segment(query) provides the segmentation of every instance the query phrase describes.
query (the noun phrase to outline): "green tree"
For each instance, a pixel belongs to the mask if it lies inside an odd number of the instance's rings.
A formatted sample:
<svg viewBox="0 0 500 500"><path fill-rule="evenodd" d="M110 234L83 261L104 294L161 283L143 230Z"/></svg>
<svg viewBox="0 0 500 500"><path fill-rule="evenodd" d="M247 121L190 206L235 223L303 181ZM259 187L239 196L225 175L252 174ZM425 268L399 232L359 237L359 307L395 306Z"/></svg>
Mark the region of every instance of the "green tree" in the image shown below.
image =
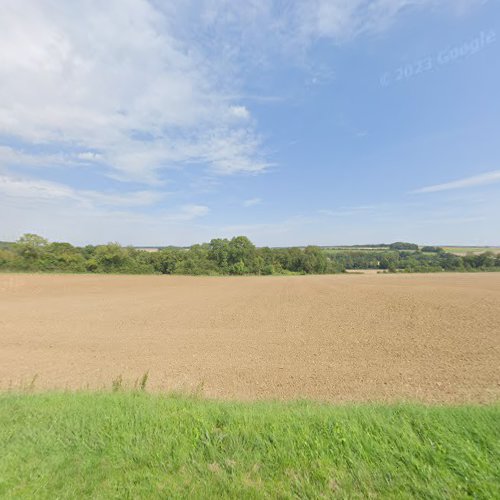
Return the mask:
<svg viewBox="0 0 500 500"><path fill-rule="evenodd" d="M127 250L118 243L109 243L109 244L97 246L94 253L95 262L96 261L98 270L104 272L117 272L126 267L128 256Z"/></svg>
<svg viewBox="0 0 500 500"><path fill-rule="evenodd" d="M208 254L208 258L214 263L219 270L221 274L228 274L229 270L230 243L228 239L212 239L209 244Z"/></svg>
<svg viewBox="0 0 500 500"><path fill-rule="evenodd" d="M304 253L303 270L307 273L322 274L327 271L328 263L326 256L323 251L319 247L315 246L309 246L305 248Z"/></svg>
<svg viewBox="0 0 500 500"><path fill-rule="evenodd" d="M0 268L10 270L15 270L18 266L19 256L11 250L0 248Z"/></svg>
<svg viewBox="0 0 500 500"><path fill-rule="evenodd" d="M48 240L42 237L31 233L27 233L22 236L18 240L15 247L20 256L24 259L34 261L42 256L45 248L48 244Z"/></svg>
<svg viewBox="0 0 500 500"><path fill-rule="evenodd" d="M248 273L248 269L242 259L240 261L232 265L231 266L230 270L231 274L236 275L244 275Z"/></svg>
<svg viewBox="0 0 500 500"><path fill-rule="evenodd" d="M242 269L241 263L245 264L244 265L245 272L253 272L255 268L256 247L246 236L239 236L231 239L228 245L228 264L230 273L240 274Z"/></svg>
<svg viewBox="0 0 500 500"><path fill-rule="evenodd" d="M421 251L427 253L439 253L444 252L444 249L440 247L436 246L425 246L423 247L422 247Z"/></svg>
<svg viewBox="0 0 500 500"><path fill-rule="evenodd" d="M416 244L404 242L396 242L389 245L389 248L393 250L418 250L418 245Z"/></svg>
<svg viewBox="0 0 500 500"><path fill-rule="evenodd" d="M41 266L43 270L83 272L87 270L85 257L79 249L74 247L68 243L63 243L55 242L47 245L42 259Z"/></svg>

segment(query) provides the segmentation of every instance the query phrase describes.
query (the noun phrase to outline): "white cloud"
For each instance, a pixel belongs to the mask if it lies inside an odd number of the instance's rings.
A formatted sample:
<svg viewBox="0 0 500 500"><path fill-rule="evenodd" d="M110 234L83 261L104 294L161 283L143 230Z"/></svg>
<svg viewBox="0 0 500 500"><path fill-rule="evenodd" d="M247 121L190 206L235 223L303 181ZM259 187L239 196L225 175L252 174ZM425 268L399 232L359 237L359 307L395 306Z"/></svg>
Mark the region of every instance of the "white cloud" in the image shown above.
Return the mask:
<svg viewBox="0 0 500 500"><path fill-rule="evenodd" d="M8 146L0 146L0 168L4 168L14 166L32 166L36 167L45 166L58 166L70 163L72 160L68 154L63 152L55 154L53 153L30 153Z"/></svg>
<svg viewBox="0 0 500 500"><path fill-rule="evenodd" d="M190 242L213 236L214 229L186 224L209 214L209 208L201 204L182 205L163 210L158 206L170 196L157 188L122 192L123 184L111 191L75 189L60 183L9 175L6 171L23 171L36 166L40 177L46 167L92 168L93 181L100 173L122 180L142 181L154 185L166 177L164 169L197 166L181 189L192 190L198 181L205 186L225 182L221 176L215 182L213 174L262 173L271 167L250 103L283 100L283 95L259 96L259 87L245 86L245 78L255 72L255 66L301 64L316 84L330 82L333 76L332 68L308 64L308 51L319 38L341 43L355 37L384 30L408 10L429 7L463 11L482 0L252 0L244 3L227 0L78 0L63 3L56 0L3 0L0 20L0 138L10 145L0 146L0 207L2 230L18 234L31 228L51 238L70 238L83 243L98 237L123 241L133 237L137 243ZM292 220L286 227L307 239L310 222ZM253 235L263 231L272 238L277 225L255 225ZM424 188L428 192L444 190L458 182ZM253 199L245 201L251 206L258 203ZM322 214L339 215L337 210ZM354 208L340 207L344 213ZM326 217L321 217L321 231ZM150 240L160 234L160 240Z"/></svg>
<svg viewBox="0 0 500 500"><path fill-rule="evenodd" d="M75 191L68 187L60 184L41 180L25 180L4 176L0 176L0 192L3 197L13 198L19 200L33 200L40 201L47 200L74 199L76 194Z"/></svg>
<svg viewBox="0 0 500 500"><path fill-rule="evenodd" d="M500 170L497 170L483 174L453 181L446 183L428 186L415 190L414 193L427 193L438 192L484 185L487 185L500 182Z"/></svg>
<svg viewBox="0 0 500 500"><path fill-rule="evenodd" d="M98 161L102 159L102 155L99 154L94 152L82 152L84 153L79 153L77 154L77 158L84 161L89 161L93 162L94 161Z"/></svg>
<svg viewBox="0 0 500 500"><path fill-rule="evenodd" d="M0 133L18 138L28 144L48 144L63 151L76 147L81 151L74 154L77 160L102 163L115 170L118 177L146 181L153 181L158 170L190 162L205 162L209 167L229 173L244 171L259 172L267 167L260 154L260 140L254 129L246 124L242 130L234 118L245 119L251 114L243 105L228 104L224 90L229 82L221 80L216 61L209 61L195 45L174 35L175 17L159 11L145 0L111 0L104 3L92 0L62 4L53 0L5 0L0 21ZM216 138L219 150L213 150L214 128L222 135ZM228 131L232 141L223 140ZM167 6L176 6L174 2L166 2ZM225 165L220 169L221 157Z"/></svg>
<svg viewBox="0 0 500 500"><path fill-rule="evenodd" d="M406 10L412 8L443 8L450 9L463 13L471 7L484 2L484 0L337 0L302 0L297 2L296 19L297 29L303 40L310 42L318 38L329 38L340 41L358 36L364 33L380 32L388 28L395 20L401 14Z"/></svg>
<svg viewBox="0 0 500 500"><path fill-rule="evenodd" d="M252 198L244 201L243 204L244 207L250 207L258 205L262 203L262 199L260 198Z"/></svg>
<svg viewBox="0 0 500 500"><path fill-rule="evenodd" d="M55 0L3 0L0 22L0 133L24 141L27 145L48 144L55 153L44 155L15 151L25 163L32 157L33 164L74 166L83 162L97 164L105 173L124 180L156 182L160 170L200 162L220 174L264 172L270 165L263 152L262 143L248 108L233 100L233 96L246 94L240 84L249 62L264 64L273 60L272 55L285 51L288 56L298 48L299 57L318 38L342 40L367 32L385 29L404 8L443 4L437 0L319 0L231 2L227 0L154 1L126 0L59 2ZM461 7L474 4L476 0L461 0Z"/></svg>
<svg viewBox="0 0 500 500"><path fill-rule="evenodd" d="M84 208L107 207L141 207L154 205L165 198L166 194L153 191L140 191L116 193L112 192L102 192L90 190L77 190L60 183L0 175L0 192L4 202L13 203L17 205L36 205L42 203L58 204L62 202L66 204L73 204Z"/></svg>
<svg viewBox="0 0 500 500"><path fill-rule="evenodd" d="M1 239L14 240L27 231L42 234L52 240L61 241L71 241L78 244L99 243L110 241L120 241L125 244L178 244L184 241L197 241L195 221L209 214L209 207L198 204L187 204L179 206L163 207L170 194L156 191L108 192L75 189L60 183L0 175L0 212L2 216Z"/></svg>
<svg viewBox="0 0 500 500"><path fill-rule="evenodd" d="M322 209L318 211L319 215L330 217L343 217L354 216L359 215L363 217L386 213L385 212L392 207L389 203L380 203L375 205L342 206L336 209Z"/></svg>
<svg viewBox="0 0 500 500"><path fill-rule="evenodd" d="M190 221L199 217L203 217L209 213L209 207L202 205L184 205L175 212L171 213L167 213L160 217L160 220L179 222L186 221Z"/></svg>
<svg viewBox="0 0 500 500"><path fill-rule="evenodd" d="M236 118L245 120L249 118L250 117L250 113L246 107L244 106L230 106L229 110L232 115Z"/></svg>
<svg viewBox="0 0 500 500"><path fill-rule="evenodd" d="M230 66L237 60L264 66L275 64L274 56L280 53L295 62L305 59L308 49L319 39L329 39L335 42L343 42L364 34L382 32L392 25L399 16L409 9L444 9L452 12L463 13L487 0L273 0L254 0L247 2L236 2L229 0L193 0L187 2L191 7L187 16L190 24L196 25L196 30L209 35L204 39L217 58ZM328 72L328 78L333 77Z"/></svg>

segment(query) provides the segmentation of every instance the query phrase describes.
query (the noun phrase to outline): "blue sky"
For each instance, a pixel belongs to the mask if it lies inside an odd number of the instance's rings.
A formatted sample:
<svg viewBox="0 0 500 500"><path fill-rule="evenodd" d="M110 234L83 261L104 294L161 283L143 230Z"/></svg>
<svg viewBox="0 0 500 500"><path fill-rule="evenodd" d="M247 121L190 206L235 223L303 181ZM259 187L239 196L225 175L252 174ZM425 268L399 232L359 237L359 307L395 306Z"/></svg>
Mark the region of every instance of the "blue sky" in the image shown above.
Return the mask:
<svg viewBox="0 0 500 500"><path fill-rule="evenodd" d="M14 240L27 231L41 234L52 240L81 244L113 241L138 245L190 244L244 233L259 245L348 244L404 240L430 244L500 245L500 3L494 0L295 0L232 2L225 0L83 0L63 3L53 0L4 0L0 22L0 240Z"/></svg>

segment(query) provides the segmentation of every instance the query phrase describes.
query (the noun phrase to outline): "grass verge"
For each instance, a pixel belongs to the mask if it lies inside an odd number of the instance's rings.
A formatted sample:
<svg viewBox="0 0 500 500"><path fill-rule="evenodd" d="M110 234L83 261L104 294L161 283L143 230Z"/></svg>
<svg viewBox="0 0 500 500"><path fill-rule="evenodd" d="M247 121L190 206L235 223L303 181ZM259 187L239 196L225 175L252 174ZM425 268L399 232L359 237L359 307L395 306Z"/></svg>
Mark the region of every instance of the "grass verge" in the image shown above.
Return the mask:
<svg viewBox="0 0 500 500"><path fill-rule="evenodd" d="M418 405L386 405L331 406L309 403L235 403L206 401L201 399L130 392L104 393L0 394L0 496L9 498L235 498L296 498L340 497L429 498L500 498L500 406L454 407L430 407Z"/></svg>

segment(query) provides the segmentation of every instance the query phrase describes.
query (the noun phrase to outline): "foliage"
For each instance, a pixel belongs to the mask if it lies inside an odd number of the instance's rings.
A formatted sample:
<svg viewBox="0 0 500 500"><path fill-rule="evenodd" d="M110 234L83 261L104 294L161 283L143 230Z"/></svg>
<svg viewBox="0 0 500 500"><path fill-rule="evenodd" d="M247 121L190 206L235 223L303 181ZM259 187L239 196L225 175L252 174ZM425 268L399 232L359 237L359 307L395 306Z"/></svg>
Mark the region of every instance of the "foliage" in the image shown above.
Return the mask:
<svg viewBox="0 0 500 500"><path fill-rule="evenodd" d="M115 381L113 393L0 394L0 496L8 498L285 498L500 498L500 435L499 430L500 406L429 407L418 405L351 405L338 407L311 403L235 403L207 401L195 398L154 396L140 390L131 393L121 390L119 381Z"/></svg>
<svg viewBox="0 0 500 500"><path fill-rule="evenodd" d="M428 272L451 271L461 272L468 271L484 271L500 269L500 254L495 255L491 252L474 255L458 256L444 251L426 252L418 250L414 251L403 250L399 251L389 250L356 250L348 251L324 250L325 253L332 262L346 269L374 269L405 272Z"/></svg>
<svg viewBox="0 0 500 500"><path fill-rule="evenodd" d="M389 247L392 250L418 250L418 245L416 244L404 242L397 242L390 244Z"/></svg>
<svg viewBox="0 0 500 500"><path fill-rule="evenodd" d="M427 253L435 253L444 252L444 250L442 247L434 246L425 246L423 247L422 247L421 251Z"/></svg>
<svg viewBox="0 0 500 500"><path fill-rule="evenodd" d="M157 252L149 252L131 247L123 247L117 243L95 246L75 247L69 243L49 242L42 237L32 234L25 234L14 244L3 244L0 248L0 270L36 272L74 272L148 274L228 275L318 274L336 273L354 269L376 269L390 271L419 272L490 270L500 269L500 255L489 252L459 256L446 252L438 247L424 247L421 252L416 245L405 243L396 243L387 247L375 246L371 249L351 248L321 248L313 245L303 248L258 248L246 237L240 236L230 239L214 239L207 243L194 245L189 248L166 247ZM405 248L394 251L393 246ZM418 250L409 250L410 245Z"/></svg>

